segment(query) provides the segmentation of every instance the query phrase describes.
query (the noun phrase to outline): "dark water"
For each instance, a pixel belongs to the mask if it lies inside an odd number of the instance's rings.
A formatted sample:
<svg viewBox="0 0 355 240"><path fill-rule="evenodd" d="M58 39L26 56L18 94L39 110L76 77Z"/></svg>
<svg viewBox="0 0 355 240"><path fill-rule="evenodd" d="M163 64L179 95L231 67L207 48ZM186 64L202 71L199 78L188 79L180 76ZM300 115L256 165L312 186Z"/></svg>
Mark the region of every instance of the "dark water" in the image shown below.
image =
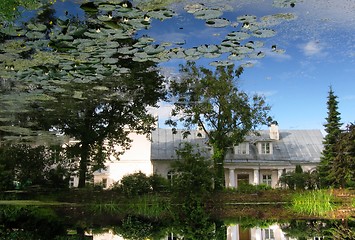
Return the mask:
<svg viewBox="0 0 355 240"><path fill-rule="evenodd" d="M283 239L355 239L355 222L351 220L302 219L296 220L275 220L261 219L243 216L226 219L219 219L213 218L203 211L196 209L190 209L186 212L183 207L179 213L176 209L169 216L153 217L120 213L103 214L92 211L88 211L74 207L68 207L10 206L2 205L0 209L0 239L101 239L140 239L144 240L151 239L191 239L241 240L248 239L252 240Z"/></svg>

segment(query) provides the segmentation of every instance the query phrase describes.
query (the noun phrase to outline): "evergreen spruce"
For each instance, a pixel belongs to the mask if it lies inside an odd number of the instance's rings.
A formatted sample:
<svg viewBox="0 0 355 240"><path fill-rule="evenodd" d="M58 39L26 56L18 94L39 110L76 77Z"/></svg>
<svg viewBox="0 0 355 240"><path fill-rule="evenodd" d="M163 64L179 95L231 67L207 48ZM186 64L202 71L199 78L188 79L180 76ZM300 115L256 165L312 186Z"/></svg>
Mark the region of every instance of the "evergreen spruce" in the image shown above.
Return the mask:
<svg viewBox="0 0 355 240"><path fill-rule="evenodd" d="M325 136L323 141L324 147L322 154L321 161L318 169L321 187L325 187L330 186L334 183L335 177L332 173L332 167L336 154L335 146L338 138L341 132L340 128L342 124L340 121L341 119L340 114L338 110L338 104L337 97L334 93L332 87L329 88L327 106L328 111L328 115L325 120L327 121L324 125L327 135Z"/></svg>

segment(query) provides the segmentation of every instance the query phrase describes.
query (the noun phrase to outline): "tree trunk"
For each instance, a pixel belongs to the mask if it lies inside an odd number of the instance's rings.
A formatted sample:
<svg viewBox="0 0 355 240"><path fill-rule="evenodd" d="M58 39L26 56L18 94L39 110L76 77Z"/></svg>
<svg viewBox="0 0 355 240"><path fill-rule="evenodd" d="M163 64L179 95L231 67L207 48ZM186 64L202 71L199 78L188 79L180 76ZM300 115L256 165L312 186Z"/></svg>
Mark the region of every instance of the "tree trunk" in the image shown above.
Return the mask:
<svg viewBox="0 0 355 240"><path fill-rule="evenodd" d="M81 150L80 158L79 175L79 179L78 188L84 188L86 183L86 179L87 169L89 154L90 147L89 144L85 143L82 143Z"/></svg>
<svg viewBox="0 0 355 240"><path fill-rule="evenodd" d="M226 151L222 148L220 148L216 146L214 146L213 151L214 151L213 155L214 167L215 173L214 182L214 186L215 190L221 190L225 187L225 183L224 164L225 153Z"/></svg>

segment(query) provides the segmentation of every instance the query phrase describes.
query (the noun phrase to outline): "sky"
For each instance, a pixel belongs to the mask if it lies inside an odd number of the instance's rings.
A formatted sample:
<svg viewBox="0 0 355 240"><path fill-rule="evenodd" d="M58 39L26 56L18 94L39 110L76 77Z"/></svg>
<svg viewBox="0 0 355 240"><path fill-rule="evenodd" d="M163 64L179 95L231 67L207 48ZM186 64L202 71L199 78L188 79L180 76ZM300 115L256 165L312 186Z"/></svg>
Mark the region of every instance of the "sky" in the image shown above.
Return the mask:
<svg viewBox="0 0 355 240"><path fill-rule="evenodd" d="M238 16L248 14L260 17L277 13L292 13L296 16L295 20L283 22L271 27L278 33L274 37L262 39L265 44L262 50L266 53L266 57L256 60L252 60L254 67L246 68L239 82L241 89L250 94L258 93L264 96L272 109L270 113L279 124L280 129L319 129L324 132L324 125L327 114L327 98L330 85L337 96L339 110L342 119L342 123L347 124L355 121L355 0L317 0L295 1L295 7L279 8L272 7L272 1L250 1L228 1L230 10L224 12L223 17L233 21ZM230 29L206 27L204 21L194 19L190 14L182 14L174 19L163 21L154 21L148 35L160 41L186 40L186 47L197 46L201 44L212 44L221 40ZM173 60L161 65L165 74L169 76L178 74L176 66L185 62L181 60ZM163 123L170 111L171 105L163 102L157 111L160 121L159 126L164 127ZM285 50L284 54L276 54L268 47L275 43L278 48ZM208 58L196 61L199 66L208 66ZM222 1L217 4L223 5ZM244 62L235 62L239 64Z"/></svg>

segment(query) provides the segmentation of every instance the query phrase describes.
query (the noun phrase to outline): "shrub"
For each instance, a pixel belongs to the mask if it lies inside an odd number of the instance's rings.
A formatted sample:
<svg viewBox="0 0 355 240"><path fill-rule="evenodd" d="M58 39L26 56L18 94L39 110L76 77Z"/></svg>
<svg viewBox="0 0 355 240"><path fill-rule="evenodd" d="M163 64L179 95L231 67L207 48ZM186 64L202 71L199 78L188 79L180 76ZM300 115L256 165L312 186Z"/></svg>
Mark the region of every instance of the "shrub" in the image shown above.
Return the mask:
<svg viewBox="0 0 355 240"><path fill-rule="evenodd" d="M169 190L170 186L170 182L165 178L158 174L154 173L153 175L149 176L149 183L152 191L155 192L160 192Z"/></svg>
<svg viewBox="0 0 355 240"><path fill-rule="evenodd" d="M143 173L139 171L139 172L131 174L124 176L121 180L120 187L123 193L128 196L133 196L140 195L148 193L152 190L149 181L149 177L148 177Z"/></svg>

